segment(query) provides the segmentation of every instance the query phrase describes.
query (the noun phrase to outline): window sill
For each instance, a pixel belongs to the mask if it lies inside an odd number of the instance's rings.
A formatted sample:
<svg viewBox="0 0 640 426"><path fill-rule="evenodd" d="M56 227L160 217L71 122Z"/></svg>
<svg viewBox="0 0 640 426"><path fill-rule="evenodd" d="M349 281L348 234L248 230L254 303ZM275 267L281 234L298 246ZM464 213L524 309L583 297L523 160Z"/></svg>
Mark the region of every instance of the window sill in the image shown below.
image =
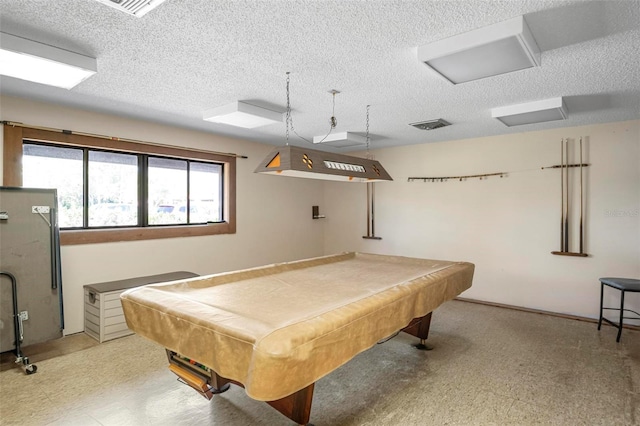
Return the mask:
<svg viewBox="0 0 640 426"><path fill-rule="evenodd" d="M60 245L73 245L142 240L199 236L226 234L234 234L236 231L235 223L224 222L201 225L173 226L151 227L122 228L114 229L76 230L60 230Z"/></svg>

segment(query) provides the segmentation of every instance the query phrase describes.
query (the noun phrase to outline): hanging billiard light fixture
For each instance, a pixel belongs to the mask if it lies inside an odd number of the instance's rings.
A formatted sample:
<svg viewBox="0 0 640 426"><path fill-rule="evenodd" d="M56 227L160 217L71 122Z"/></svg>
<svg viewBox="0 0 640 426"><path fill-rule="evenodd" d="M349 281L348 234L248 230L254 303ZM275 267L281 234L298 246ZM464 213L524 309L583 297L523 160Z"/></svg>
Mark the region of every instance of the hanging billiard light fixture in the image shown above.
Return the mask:
<svg viewBox="0 0 640 426"><path fill-rule="evenodd" d="M271 151L253 172L285 176L339 181L362 182L389 181L393 180L379 162L375 160L368 154L366 158L355 157L342 154L326 152L308 148L289 145L289 131L296 133L293 127L291 112L289 90L290 81L289 72L287 72L287 82L286 86L287 94L286 125L286 144ZM369 152L368 109L367 107L367 153Z"/></svg>

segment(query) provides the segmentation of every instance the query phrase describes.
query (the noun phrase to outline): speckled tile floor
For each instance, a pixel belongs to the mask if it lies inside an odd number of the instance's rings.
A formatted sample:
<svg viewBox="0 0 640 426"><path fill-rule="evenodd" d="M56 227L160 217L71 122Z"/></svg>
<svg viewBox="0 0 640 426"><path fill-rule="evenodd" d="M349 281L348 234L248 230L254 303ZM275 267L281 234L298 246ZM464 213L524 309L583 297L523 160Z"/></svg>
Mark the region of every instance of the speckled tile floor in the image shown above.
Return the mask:
<svg viewBox="0 0 640 426"><path fill-rule="evenodd" d="M640 331L624 330L621 343L615 343L615 329L605 325L600 332L590 323L458 301L442 305L434 314L429 342L436 349L427 352L414 349L415 338L402 334L359 355L344 366L317 382L311 416L313 425L607 425L640 425ZM181 383L169 372L163 348L134 335L97 345L80 345L80 350L37 362L39 372L28 376L15 368L0 372L0 425L226 425L292 425L290 421L265 404L249 399L242 389L234 386L209 402ZM85 337L67 336L68 341Z"/></svg>

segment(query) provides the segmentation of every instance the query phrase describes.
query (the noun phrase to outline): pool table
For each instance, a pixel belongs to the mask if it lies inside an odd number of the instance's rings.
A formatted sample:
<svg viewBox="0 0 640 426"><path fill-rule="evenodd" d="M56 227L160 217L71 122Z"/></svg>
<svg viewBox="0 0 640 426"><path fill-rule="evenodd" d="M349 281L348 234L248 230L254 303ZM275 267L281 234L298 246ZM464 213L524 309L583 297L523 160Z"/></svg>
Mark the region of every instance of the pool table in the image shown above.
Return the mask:
<svg viewBox="0 0 640 426"><path fill-rule="evenodd" d="M475 266L470 263L351 252L145 286L123 292L121 299L127 324L134 331L166 348L171 370L201 394L208 398L227 389L230 383L242 386L251 398L266 402L300 425L309 422L314 383L358 354L397 332L404 331L420 338L422 344L428 336L431 312L444 302L452 299L471 286Z"/></svg>

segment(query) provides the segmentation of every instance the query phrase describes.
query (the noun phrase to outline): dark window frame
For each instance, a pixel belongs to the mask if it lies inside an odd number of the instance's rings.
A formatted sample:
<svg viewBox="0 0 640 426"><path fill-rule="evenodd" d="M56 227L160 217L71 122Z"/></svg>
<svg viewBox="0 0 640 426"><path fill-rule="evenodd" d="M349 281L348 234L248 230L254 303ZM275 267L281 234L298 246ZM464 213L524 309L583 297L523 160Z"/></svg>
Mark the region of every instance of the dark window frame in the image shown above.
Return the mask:
<svg viewBox="0 0 640 426"><path fill-rule="evenodd" d="M222 181L223 189L223 222L197 224L163 225L108 228L68 229L60 230L60 241L62 245L67 245L182 237L225 234L232 234L236 232L236 160L235 156L209 152L201 150L112 139L68 132L61 132L4 124L3 185L22 187L22 146L24 142L50 143L58 146L81 147L111 151L190 160L219 163L223 165Z"/></svg>

